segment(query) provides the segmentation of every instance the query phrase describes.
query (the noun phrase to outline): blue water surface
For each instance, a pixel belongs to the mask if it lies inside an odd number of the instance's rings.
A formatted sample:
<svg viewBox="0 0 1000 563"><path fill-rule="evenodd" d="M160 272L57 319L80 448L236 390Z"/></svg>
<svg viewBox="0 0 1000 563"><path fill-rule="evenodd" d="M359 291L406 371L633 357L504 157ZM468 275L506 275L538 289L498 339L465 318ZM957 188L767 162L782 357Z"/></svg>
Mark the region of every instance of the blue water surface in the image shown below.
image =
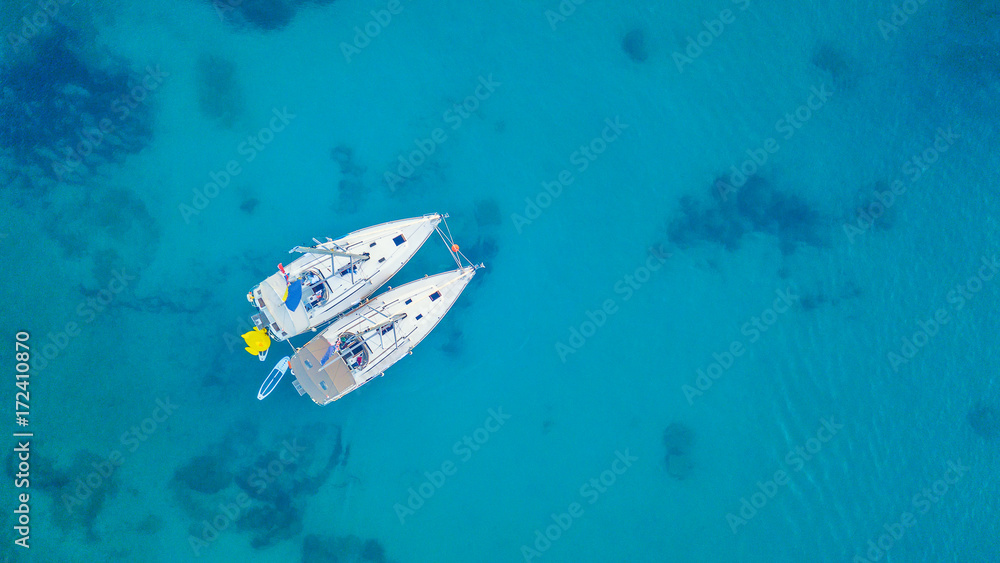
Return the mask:
<svg viewBox="0 0 1000 563"><path fill-rule="evenodd" d="M5 453L3 561L548 562L997 561L1000 457L998 151L1000 72L1000 3L990 0L759 3L753 0L595 2L547 0L487 4L398 0L200 0L144 2L0 2L3 26L1 254L9 275L0 288L13 375L15 332L28 331L32 348L30 488L16 488L16 440ZM287 249L382 222L443 211L462 251L485 266L432 335L382 377L331 406L320 407L295 392L289 377L263 402L254 396L271 366L247 354L238 335L249 329L246 291L292 257ZM440 240L432 238L390 286L455 267ZM17 546L16 494L30 492L30 549ZM12 405L15 378L3 384Z"/></svg>

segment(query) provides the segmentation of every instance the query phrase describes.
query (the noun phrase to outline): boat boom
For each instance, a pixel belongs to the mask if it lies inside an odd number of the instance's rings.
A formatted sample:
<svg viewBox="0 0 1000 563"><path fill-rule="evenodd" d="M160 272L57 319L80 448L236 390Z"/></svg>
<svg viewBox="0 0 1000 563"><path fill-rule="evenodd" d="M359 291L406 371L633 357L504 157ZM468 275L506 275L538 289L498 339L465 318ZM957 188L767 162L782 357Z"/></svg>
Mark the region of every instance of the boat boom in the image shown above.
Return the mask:
<svg viewBox="0 0 1000 563"><path fill-rule="evenodd" d="M297 252L302 253L319 254L345 257L355 259L363 259L367 257L365 255L349 253L335 250L331 250L322 248L297 246L289 251L289 253Z"/></svg>

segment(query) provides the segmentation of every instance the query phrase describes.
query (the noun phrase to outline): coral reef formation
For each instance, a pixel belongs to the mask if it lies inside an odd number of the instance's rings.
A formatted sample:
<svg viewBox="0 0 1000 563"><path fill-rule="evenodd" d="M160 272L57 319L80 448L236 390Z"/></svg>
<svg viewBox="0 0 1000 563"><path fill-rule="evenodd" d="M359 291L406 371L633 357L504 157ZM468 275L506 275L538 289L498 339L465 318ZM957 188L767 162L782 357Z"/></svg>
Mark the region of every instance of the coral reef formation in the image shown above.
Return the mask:
<svg viewBox="0 0 1000 563"><path fill-rule="evenodd" d="M731 251L738 250L742 237L753 232L768 234L776 238L783 254L792 254L801 243L820 247L824 245L819 229L821 225L820 214L799 197L778 190L768 181L758 176L752 176L739 188L730 187L723 179L718 179L712 190L714 206L705 206L693 197L685 196L680 199L680 216L671 221L668 227L669 241L680 247L688 247L699 241L715 242Z"/></svg>

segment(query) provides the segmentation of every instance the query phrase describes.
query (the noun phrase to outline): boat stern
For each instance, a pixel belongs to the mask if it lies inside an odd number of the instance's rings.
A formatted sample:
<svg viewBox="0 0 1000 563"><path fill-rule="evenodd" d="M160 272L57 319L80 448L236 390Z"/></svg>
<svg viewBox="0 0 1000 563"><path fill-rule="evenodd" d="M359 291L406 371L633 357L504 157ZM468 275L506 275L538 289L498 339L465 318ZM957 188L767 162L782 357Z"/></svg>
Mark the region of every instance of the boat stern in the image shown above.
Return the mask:
<svg viewBox="0 0 1000 563"><path fill-rule="evenodd" d="M355 388L357 384L351 370L341 356L337 354L328 355L331 343L321 334L316 337L295 353L291 359L291 370L300 389L319 405L325 405L338 399Z"/></svg>

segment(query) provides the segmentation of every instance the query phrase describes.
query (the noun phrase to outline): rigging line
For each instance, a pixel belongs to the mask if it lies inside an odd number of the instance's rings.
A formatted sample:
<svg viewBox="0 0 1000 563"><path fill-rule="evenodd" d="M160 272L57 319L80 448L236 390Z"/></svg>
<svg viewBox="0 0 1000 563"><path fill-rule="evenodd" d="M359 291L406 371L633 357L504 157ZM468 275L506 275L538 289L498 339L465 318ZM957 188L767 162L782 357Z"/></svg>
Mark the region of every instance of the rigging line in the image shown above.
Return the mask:
<svg viewBox="0 0 1000 563"><path fill-rule="evenodd" d="M458 267L462 269L463 265L453 249L454 243L453 239L449 240L440 228L436 226L436 230L444 243L445 243L447 249L455 261Z"/></svg>

